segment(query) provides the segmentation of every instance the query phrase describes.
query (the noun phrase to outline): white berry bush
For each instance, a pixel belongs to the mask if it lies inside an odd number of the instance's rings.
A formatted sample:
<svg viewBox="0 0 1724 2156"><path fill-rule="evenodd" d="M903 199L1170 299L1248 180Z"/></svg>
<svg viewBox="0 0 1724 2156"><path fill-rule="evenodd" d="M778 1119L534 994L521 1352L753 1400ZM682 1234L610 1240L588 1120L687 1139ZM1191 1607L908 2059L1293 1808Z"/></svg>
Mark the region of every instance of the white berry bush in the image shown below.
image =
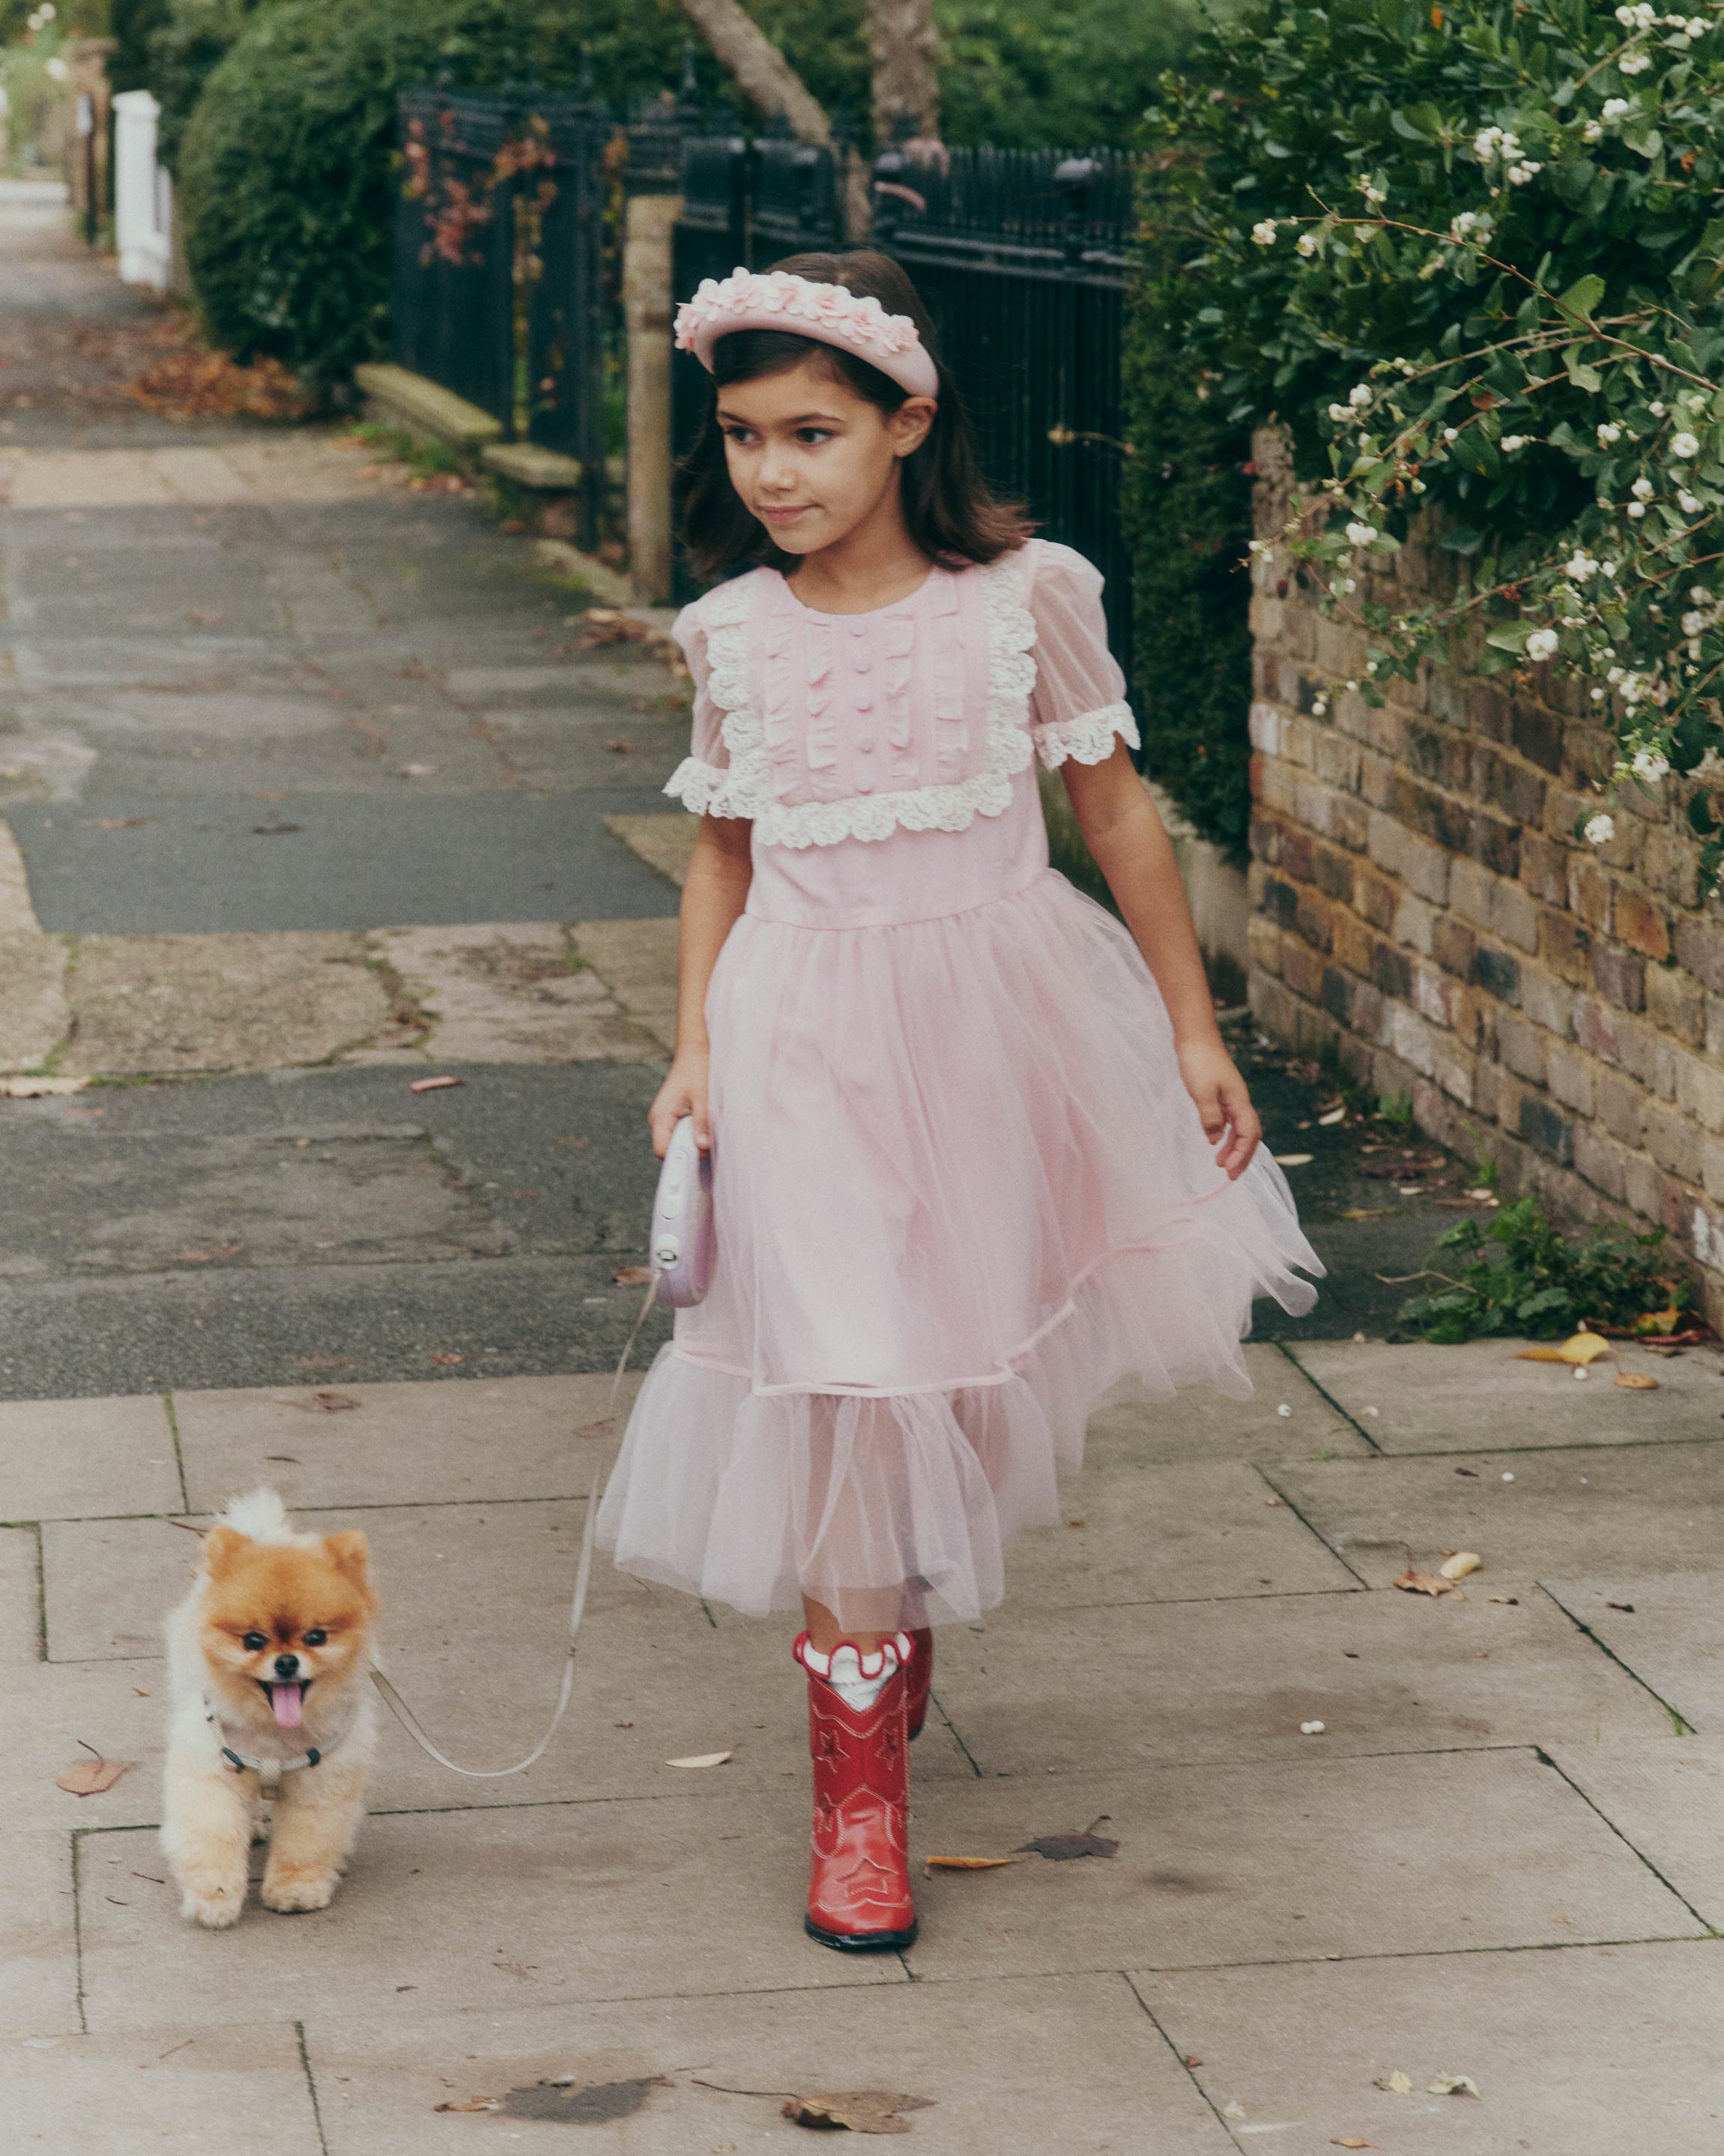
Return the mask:
<svg viewBox="0 0 1724 2156"><path fill-rule="evenodd" d="M1619 746L1577 832L1596 844L1614 834L1610 808L1625 784L1655 785L1673 769L1698 777L1688 808L1712 890L1724 869L1724 831L1707 787L1724 773L1724 0L1694 15L1578 0L1497 0L1497 5L1347 0L1326 10L1255 1L1216 28L1150 116L1145 228L1162 260L1176 259L1190 358L1241 424L1275 418L1289 430L1301 495L1285 531L1253 547L1290 559L1323 606L1364 629L1370 653L1357 691L1369 702L1457 639L1490 670L1542 663L1578 679ZM1389 569L1415 512L1429 508L1457 568L1452 593L1397 606Z"/></svg>

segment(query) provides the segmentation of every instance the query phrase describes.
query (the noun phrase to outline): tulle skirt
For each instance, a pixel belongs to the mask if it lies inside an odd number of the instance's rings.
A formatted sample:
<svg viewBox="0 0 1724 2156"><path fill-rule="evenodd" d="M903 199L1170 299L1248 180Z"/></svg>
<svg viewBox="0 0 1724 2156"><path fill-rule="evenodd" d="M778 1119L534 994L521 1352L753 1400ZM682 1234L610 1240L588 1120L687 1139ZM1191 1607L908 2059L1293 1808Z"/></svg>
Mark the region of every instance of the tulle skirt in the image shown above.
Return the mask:
<svg viewBox="0 0 1724 2156"><path fill-rule="evenodd" d="M599 1537L624 1569L758 1614L816 1599L852 1630L972 1619L1002 1597L1003 1549L1020 1527L1060 1518L1055 1469L1080 1462L1089 1414L1112 1399L1164 1399L1194 1383L1249 1396L1240 1347L1256 1295L1306 1310L1322 1268L1301 1231L1284 1174L1264 1150L1237 1183L1223 1178L1181 1077L1160 993L1130 936L1111 916L1047 870L1021 891L957 912L895 925L823 930L745 914L725 943L708 997L719 1264L709 1298L685 1312L644 1378L600 1516Z"/></svg>

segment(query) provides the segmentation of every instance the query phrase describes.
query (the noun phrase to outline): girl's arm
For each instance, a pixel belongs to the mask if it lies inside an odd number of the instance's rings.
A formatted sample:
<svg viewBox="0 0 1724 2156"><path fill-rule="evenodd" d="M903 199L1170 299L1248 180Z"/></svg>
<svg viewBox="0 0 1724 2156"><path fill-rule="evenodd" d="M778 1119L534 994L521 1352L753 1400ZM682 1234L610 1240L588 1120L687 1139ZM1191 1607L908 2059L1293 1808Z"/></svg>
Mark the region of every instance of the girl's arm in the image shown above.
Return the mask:
<svg viewBox="0 0 1724 2156"><path fill-rule="evenodd" d="M705 1015L706 993L721 950L731 927L745 909L752 878L749 820L702 815L680 908L680 943L676 1043L671 1065L649 1113L654 1153L664 1158L675 1124L684 1114L693 1116L697 1144L704 1152L711 1143L708 1101L709 1048Z"/></svg>
<svg viewBox="0 0 1724 2156"><path fill-rule="evenodd" d="M1121 742L1105 761L1090 766L1071 758L1061 768L1077 822L1160 988L1172 1027L1183 1080L1198 1109L1206 1134L1218 1147L1217 1163L1232 1179L1242 1173L1259 1144L1261 1127L1244 1081L1223 1045L1188 906L1172 846L1156 808Z"/></svg>

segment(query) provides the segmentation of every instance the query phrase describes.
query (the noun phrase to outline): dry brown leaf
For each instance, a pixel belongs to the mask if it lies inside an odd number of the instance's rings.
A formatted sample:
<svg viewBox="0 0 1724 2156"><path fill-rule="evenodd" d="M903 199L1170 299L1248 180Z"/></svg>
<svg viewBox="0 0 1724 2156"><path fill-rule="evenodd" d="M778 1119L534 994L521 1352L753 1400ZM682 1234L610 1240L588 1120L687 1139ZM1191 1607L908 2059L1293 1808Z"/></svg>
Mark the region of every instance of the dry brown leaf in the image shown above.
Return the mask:
<svg viewBox="0 0 1724 2156"><path fill-rule="evenodd" d="M613 1282L619 1285L630 1286L646 1285L652 1278L650 1267L639 1265L632 1265L616 1270L613 1275Z"/></svg>
<svg viewBox="0 0 1724 2156"><path fill-rule="evenodd" d="M461 1086L466 1082L462 1078L450 1075L440 1075L411 1081L409 1090L415 1094Z"/></svg>
<svg viewBox="0 0 1724 2156"><path fill-rule="evenodd" d="M1111 1858L1116 1855L1120 1844L1115 1840L1096 1835L1095 1829L1107 1820L1107 1815L1103 1815L1090 1822L1090 1826L1080 1833L1060 1833L1037 1837L1021 1845L1017 1854L1036 1854L1053 1861L1070 1861L1087 1856Z"/></svg>
<svg viewBox="0 0 1724 2156"><path fill-rule="evenodd" d="M1285 1168L1306 1165L1311 1163L1315 1157L1309 1153L1287 1153L1273 1155L1275 1161Z"/></svg>
<svg viewBox="0 0 1724 2156"><path fill-rule="evenodd" d="M1620 1389L1645 1391L1660 1389L1660 1381L1648 1373L1619 1370L1614 1374L1614 1385Z"/></svg>
<svg viewBox="0 0 1724 2156"><path fill-rule="evenodd" d="M1331 2138L1331 2145L1350 2150L1359 2150L1373 2148L1376 2145L1361 2138L1356 2137Z"/></svg>
<svg viewBox="0 0 1724 2156"><path fill-rule="evenodd" d="M55 1778L58 1788L80 1797L102 1793L110 1788L135 1762L107 1759L86 1743L83 1748L92 1754L90 1759L76 1763Z"/></svg>
<svg viewBox="0 0 1724 2156"><path fill-rule="evenodd" d="M1588 1366L1600 1356L1614 1353L1608 1340L1591 1330L1581 1330L1560 1344L1537 1344L1519 1352L1515 1358L1556 1363L1580 1367Z"/></svg>
<svg viewBox="0 0 1724 2156"><path fill-rule="evenodd" d="M285 1400L282 1404L304 1411L331 1413L358 1409L361 1404L351 1397L332 1391L316 1391L306 1399ZM269 1455L273 1458L287 1459L288 1455Z"/></svg>
<svg viewBox="0 0 1724 2156"><path fill-rule="evenodd" d="M1465 2095L1478 2098L1482 2095L1476 2083L1470 2076L1464 2075L1439 2075L1427 2085L1428 2092L1435 2095Z"/></svg>
<svg viewBox="0 0 1724 2156"><path fill-rule="evenodd" d="M1402 2070L1393 2070L1388 2076L1377 2078L1373 2085L1383 2091L1400 2095L1408 2095L1413 2093L1414 2085L1409 2076Z"/></svg>
<svg viewBox="0 0 1724 2156"><path fill-rule="evenodd" d="M1452 1582L1459 1580L1482 1568L1483 1559L1475 1553L1462 1551L1449 1554L1439 1568L1440 1576Z"/></svg>
<svg viewBox="0 0 1724 2156"><path fill-rule="evenodd" d="M463 1353L457 1351L439 1351L433 1353L430 1358L434 1364L441 1366L456 1366L464 1363L465 1357Z"/></svg>
<svg viewBox="0 0 1724 2156"><path fill-rule="evenodd" d="M502 2107L501 2099L475 2099L463 2102L442 2102L433 2107L435 2112L460 2113L491 2112L500 2111Z"/></svg>
<svg viewBox="0 0 1724 2156"><path fill-rule="evenodd" d="M1456 1590L1454 1581L1444 1578L1421 1573L1412 1568L1409 1558L1408 1568L1393 1579L1393 1586L1406 1592L1426 1594L1434 1599Z"/></svg>
<svg viewBox="0 0 1724 2156"><path fill-rule="evenodd" d="M949 1856L931 1856L925 1860L925 1876L936 1870L968 1871L996 1868L1017 1863L1023 1860L1020 1855L1000 1857Z"/></svg>
<svg viewBox="0 0 1724 2156"><path fill-rule="evenodd" d="M837 2128L871 2134L902 2134L911 2131L908 2120L899 2115L904 2112L931 2107L933 2101L912 2095L873 2091L791 2096L783 2104L782 2115L802 2126L816 2128Z"/></svg>
<svg viewBox="0 0 1724 2156"><path fill-rule="evenodd" d="M691 1755L668 1760L665 1763L670 1767L686 1769L699 1769L720 1766L730 1761L735 1756L731 1750L702 1755Z"/></svg>
<svg viewBox="0 0 1724 2156"><path fill-rule="evenodd" d="M1347 1111L1344 1105L1324 1112L1317 1117L1319 1127L1330 1127L1343 1123L1346 1119Z"/></svg>
<svg viewBox="0 0 1724 2156"><path fill-rule="evenodd" d="M1635 1604L1630 1602L1610 1600L1607 1602L1607 1608L1626 1614L1635 1614Z"/></svg>

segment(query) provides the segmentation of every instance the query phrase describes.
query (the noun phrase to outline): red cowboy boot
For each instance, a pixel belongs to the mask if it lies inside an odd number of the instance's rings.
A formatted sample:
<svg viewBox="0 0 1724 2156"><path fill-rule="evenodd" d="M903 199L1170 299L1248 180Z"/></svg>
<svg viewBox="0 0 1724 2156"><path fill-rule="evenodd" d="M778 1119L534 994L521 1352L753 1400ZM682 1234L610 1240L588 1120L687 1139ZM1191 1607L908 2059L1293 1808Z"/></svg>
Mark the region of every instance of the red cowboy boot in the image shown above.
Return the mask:
<svg viewBox="0 0 1724 2156"><path fill-rule="evenodd" d="M932 1628L910 1630L912 1653L906 1679L906 1715L908 1739L913 1742L921 1732L926 1719L931 1681L933 1649Z"/></svg>
<svg viewBox="0 0 1724 2156"><path fill-rule="evenodd" d="M839 1641L833 1656L850 1650L865 1682L888 1671L870 1705L859 1708L847 1701L830 1676L833 1661L812 1649L806 1631L796 1640L793 1651L808 1674L814 1799L811 1882L804 1928L818 1943L844 1952L907 1948L917 1933L907 1862L908 1788L906 1707L912 1646L902 1632L875 1654L870 1671L851 1642Z"/></svg>

